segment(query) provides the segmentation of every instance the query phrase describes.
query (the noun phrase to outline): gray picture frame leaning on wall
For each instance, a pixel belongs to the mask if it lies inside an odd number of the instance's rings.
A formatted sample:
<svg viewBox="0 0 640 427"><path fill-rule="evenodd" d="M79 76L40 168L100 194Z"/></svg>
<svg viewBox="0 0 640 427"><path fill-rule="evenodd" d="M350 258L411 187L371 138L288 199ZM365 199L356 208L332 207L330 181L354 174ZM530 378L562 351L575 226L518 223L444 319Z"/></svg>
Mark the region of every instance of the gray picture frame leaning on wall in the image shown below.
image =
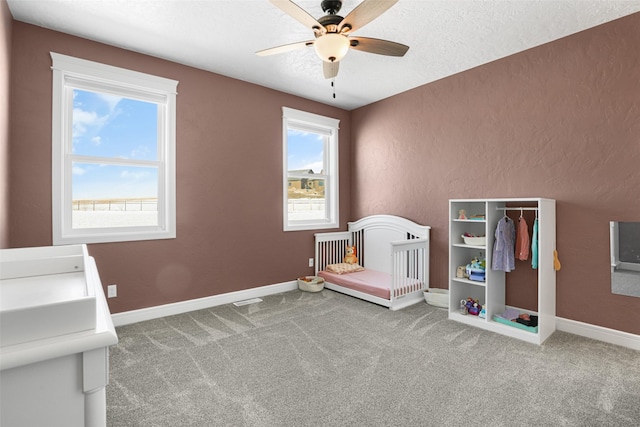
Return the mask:
<svg viewBox="0 0 640 427"><path fill-rule="evenodd" d="M621 222L611 221L610 226L611 277L611 287L612 293L622 295L640 297L640 222Z"/></svg>

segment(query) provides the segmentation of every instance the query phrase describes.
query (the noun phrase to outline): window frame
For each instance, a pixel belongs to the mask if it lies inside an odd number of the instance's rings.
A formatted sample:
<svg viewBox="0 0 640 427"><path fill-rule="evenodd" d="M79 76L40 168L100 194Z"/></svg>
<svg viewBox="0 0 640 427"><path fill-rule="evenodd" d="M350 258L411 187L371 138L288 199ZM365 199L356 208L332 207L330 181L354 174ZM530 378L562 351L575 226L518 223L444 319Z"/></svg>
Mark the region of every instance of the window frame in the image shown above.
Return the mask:
<svg viewBox="0 0 640 427"><path fill-rule="evenodd" d="M52 235L53 245L116 242L176 238L176 98L178 81L51 52L52 60L53 82L52 117ZM74 161L88 160L87 156L73 154L73 89L87 90L114 94L158 104L158 150L156 163L158 170L158 226L147 226L84 228L72 228L72 169ZM149 161L123 160L106 157L92 157L90 161L103 160L105 164L149 166Z"/></svg>
<svg viewBox="0 0 640 427"><path fill-rule="evenodd" d="M294 109L282 106L283 160L283 231L294 231L339 228L339 158L338 154L339 142L339 119L332 118ZM290 128L324 135L328 138L325 143L324 157L323 161L326 170L323 174L314 176L324 179L325 199L325 218L318 220L295 220L289 219L288 210L288 198L289 178L293 176L288 171L288 132Z"/></svg>

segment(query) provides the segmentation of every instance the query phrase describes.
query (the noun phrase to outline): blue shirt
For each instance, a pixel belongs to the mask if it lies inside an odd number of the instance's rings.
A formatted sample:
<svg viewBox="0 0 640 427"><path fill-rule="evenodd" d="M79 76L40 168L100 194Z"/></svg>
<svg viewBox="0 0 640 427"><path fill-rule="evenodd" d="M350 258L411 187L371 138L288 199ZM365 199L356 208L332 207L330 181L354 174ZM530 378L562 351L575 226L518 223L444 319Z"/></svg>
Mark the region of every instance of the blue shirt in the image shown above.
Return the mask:
<svg viewBox="0 0 640 427"><path fill-rule="evenodd" d="M515 269L515 236L516 238L514 222L509 218L505 216L498 223L495 233L495 239L493 255L492 269L509 272Z"/></svg>
<svg viewBox="0 0 640 427"><path fill-rule="evenodd" d="M532 253L532 268L537 270L538 266L538 218L536 218L533 226L532 241L531 251Z"/></svg>

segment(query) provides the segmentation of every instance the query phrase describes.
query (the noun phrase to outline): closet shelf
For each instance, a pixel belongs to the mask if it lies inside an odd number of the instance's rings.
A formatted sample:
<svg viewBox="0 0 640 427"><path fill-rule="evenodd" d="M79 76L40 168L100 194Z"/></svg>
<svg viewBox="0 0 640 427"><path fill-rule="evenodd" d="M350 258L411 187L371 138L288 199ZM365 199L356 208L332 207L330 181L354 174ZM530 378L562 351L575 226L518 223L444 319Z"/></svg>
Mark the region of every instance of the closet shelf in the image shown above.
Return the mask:
<svg viewBox="0 0 640 427"><path fill-rule="evenodd" d="M476 327L485 328L487 324L487 319L474 315L469 315L471 314L464 315L456 311L449 314L449 319L453 320Z"/></svg>
<svg viewBox="0 0 640 427"><path fill-rule="evenodd" d="M452 244L452 246L464 248L468 248L485 250L486 248L486 246L475 245L471 245L460 243L454 243L456 244Z"/></svg>
<svg viewBox="0 0 640 427"><path fill-rule="evenodd" d="M452 280L460 283L464 283L478 286L482 286L482 287L486 286L486 282L475 281L468 279L463 278L459 278L455 277L457 278L452 278Z"/></svg>

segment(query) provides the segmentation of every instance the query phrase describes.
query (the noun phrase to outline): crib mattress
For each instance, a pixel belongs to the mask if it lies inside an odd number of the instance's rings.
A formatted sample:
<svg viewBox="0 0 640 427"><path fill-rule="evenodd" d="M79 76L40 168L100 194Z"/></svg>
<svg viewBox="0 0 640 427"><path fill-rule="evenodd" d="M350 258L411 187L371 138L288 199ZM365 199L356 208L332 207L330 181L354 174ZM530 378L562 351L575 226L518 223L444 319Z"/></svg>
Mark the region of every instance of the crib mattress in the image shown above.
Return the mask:
<svg viewBox="0 0 640 427"><path fill-rule="evenodd" d="M385 299L390 300L390 284L391 278L390 274L368 269L362 271L345 274L337 274L325 271L320 272L317 274L329 282L355 290L359 291Z"/></svg>
<svg viewBox="0 0 640 427"><path fill-rule="evenodd" d="M318 276L323 277L325 281L351 289L366 293L383 299L390 300L391 274L369 269L362 271L345 274L337 274L324 271L318 272ZM404 279L403 284L409 286L414 286L420 282L415 279Z"/></svg>

